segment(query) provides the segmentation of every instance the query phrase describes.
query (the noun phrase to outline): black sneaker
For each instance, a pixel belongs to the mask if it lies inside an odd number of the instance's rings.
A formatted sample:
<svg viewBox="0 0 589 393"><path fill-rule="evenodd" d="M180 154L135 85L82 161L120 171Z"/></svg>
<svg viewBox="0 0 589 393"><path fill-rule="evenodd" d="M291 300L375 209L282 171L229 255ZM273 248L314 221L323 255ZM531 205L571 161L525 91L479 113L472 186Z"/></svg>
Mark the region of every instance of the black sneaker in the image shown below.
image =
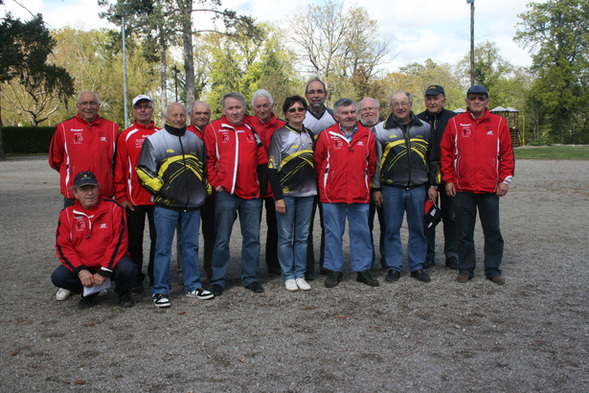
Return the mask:
<svg viewBox="0 0 589 393"><path fill-rule="evenodd" d="M458 260L456 257L452 256L447 258L445 263L447 267L453 270L458 270L459 268Z"/></svg>
<svg viewBox="0 0 589 393"><path fill-rule="evenodd" d="M387 275L385 279L388 282L394 282L400 279L401 274L400 272L393 269L389 269Z"/></svg>
<svg viewBox="0 0 589 393"><path fill-rule="evenodd" d="M201 287L200 287L192 291L184 293L187 297L200 299L202 300L206 300L214 298L215 295L211 292Z"/></svg>
<svg viewBox="0 0 589 393"><path fill-rule="evenodd" d="M411 277L412 277L422 282L427 283L431 281L431 279L429 275L422 269L419 269L419 270L411 272Z"/></svg>
<svg viewBox="0 0 589 393"><path fill-rule="evenodd" d="M264 288L256 281L254 281L246 286L245 288L250 290L255 293L262 293L264 292Z"/></svg>
<svg viewBox="0 0 589 393"><path fill-rule="evenodd" d="M220 296L223 292L224 290L222 286L218 284L213 284L212 286L211 284L210 292L215 296Z"/></svg>
<svg viewBox="0 0 589 393"><path fill-rule="evenodd" d="M427 257L423 265L423 269L427 269L431 268L435 266L435 259L430 257Z"/></svg>
<svg viewBox="0 0 589 393"><path fill-rule="evenodd" d="M367 271L358 272L357 275L357 281L365 284L372 287L376 287L380 286L378 280L371 275L370 271L366 270Z"/></svg>
<svg viewBox="0 0 589 393"><path fill-rule="evenodd" d="M134 303L134 302L129 292L124 292L119 294L119 306L123 308L128 308L133 307Z"/></svg>
<svg viewBox="0 0 589 393"><path fill-rule="evenodd" d="M90 308L97 304L97 299L98 293L94 293L94 294L84 297L83 295L77 306L79 310Z"/></svg>
<svg viewBox="0 0 589 393"><path fill-rule="evenodd" d="M163 308L170 307L171 305L168 295L161 293L156 293L152 295L152 296L154 304L157 308Z"/></svg>
<svg viewBox="0 0 589 393"><path fill-rule="evenodd" d="M324 284L326 288L332 288L338 285L342 278L342 273L340 272L334 271L330 271L327 273L327 277Z"/></svg>

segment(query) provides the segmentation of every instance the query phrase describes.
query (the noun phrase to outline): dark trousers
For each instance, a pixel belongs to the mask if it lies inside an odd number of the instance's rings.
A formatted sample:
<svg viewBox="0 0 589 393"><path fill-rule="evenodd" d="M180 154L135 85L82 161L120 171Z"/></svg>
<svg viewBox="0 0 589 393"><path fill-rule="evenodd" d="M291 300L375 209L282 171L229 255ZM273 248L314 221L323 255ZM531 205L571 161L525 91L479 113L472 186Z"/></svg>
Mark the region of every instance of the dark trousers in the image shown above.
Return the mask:
<svg viewBox="0 0 589 393"><path fill-rule="evenodd" d="M372 259L372 266L376 265L376 249L374 246L374 235L373 237L374 219L375 215L377 215L379 224L380 231L379 242L379 252L381 257L380 262L382 267L387 267L384 260L385 230L385 223L383 209L384 208L376 206L372 198L369 205L369 215L368 220L371 237L371 241L373 246Z"/></svg>
<svg viewBox="0 0 589 393"><path fill-rule="evenodd" d="M272 270L280 271L280 265L278 259L278 233L274 197L263 197L266 214L267 234L265 249L265 258L268 271Z"/></svg>
<svg viewBox="0 0 589 393"><path fill-rule="evenodd" d="M439 186L440 206L442 214L444 241L444 253L446 258L451 257L458 257L458 244L455 215L453 206L454 198L447 195L445 189L445 185ZM427 241L427 258L435 261L435 248L436 226L424 229Z"/></svg>
<svg viewBox="0 0 589 393"><path fill-rule="evenodd" d="M212 266L213 252L215 244L215 211L214 196L211 196L206 199L204 206L201 207L201 225L204 248L203 253L204 257L203 268L208 278L212 277Z"/></svg>
<svg viewBox="0 0 589 393"><path fill-rule="evenodd" d="M314 219L317 208L319 208L320 223L321 229L320 256L319 264L321 270L323 269L324 261L325 241L324 226L323 209L321 204L319 194L314 199L310 225L307 249L307 253L306 274L314 274L315 264L313 238Z"/></svg>
<svg viewBox="0 0 589 393"><path fill-rule="evenodd" d="M458 192L455 198L454 207L456 219L458 242L459 273L467 273L473 278L476 265L474 238L474 232L477 208L478 210L485 241L484 248L484 254L485 274L488 279L495 275L501 275L500 265L502 260L504 243L500 230L499 209L499 197L493 193L478 194L462 192Z"/></svg>
<svg viewBox="0 0 589 393"><path fill-rule="evenodd" d="M134 211L126 210L127 217L128 235L129 243L128 250L131 258L138 268L137 285L141 285L146 275L142 273L143 259L143 243L145 224L145 217L147 214L150 240L150 245L148 269L148 273L150 285L153 285L153 268L155 251L156 237L156 230L154 220L154 205L141 205L133 207Z"/></svg>
<svg viewBox="0 0 589 393"><path fill-rule="evenodd" d="M113 271L111 278L116 283L116 292L121 293L128 292L135 286L137 274L137 266L128 256L124 256L116 265ZM82 293L83 287L78 276L63 265L60 265L52 274L51 278L53 283L56 287L67 289L75 293ZM93 275L96 271L90 270Z"/></svg>

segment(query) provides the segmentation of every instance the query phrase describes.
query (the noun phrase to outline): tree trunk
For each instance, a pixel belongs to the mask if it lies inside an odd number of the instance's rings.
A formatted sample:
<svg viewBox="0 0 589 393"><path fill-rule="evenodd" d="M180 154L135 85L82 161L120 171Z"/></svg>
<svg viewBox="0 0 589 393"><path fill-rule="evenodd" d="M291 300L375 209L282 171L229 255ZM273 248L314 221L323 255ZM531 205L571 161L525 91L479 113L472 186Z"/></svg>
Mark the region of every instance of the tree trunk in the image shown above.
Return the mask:
<svg viewBox="0 0 589 393"><path fill-rule="evenodd" d="M192 33L192 20L191 22L193 0L185 0L184 3L182 23L183 37L183 48L186 90L186 107L189 112L195 99L195 87L194 64L194 55Z"/></svg>
<svg viewBox="0 0 589 393"><path fill-rule="evenodd" d="M161 50L160 71L161 79L161 100L162 112L161 114L162 124L165 124L165 114L168 106L167 99L167 68L166 47L165 38L163 37L163 28L160 34L162 34L160 38Z"/></svg>

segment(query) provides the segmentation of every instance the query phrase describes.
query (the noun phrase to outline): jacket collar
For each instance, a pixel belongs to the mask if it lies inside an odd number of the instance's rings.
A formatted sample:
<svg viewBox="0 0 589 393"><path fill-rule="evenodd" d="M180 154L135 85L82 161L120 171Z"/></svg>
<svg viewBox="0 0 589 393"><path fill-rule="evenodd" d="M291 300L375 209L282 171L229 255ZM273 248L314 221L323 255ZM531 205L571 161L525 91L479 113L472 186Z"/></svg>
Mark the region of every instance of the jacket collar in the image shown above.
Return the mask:
<svg viewBox="0 0 589 393"><path fill-rule="evenodd" d="M171 125L167 123L166 122L165 127L166 131L175 136L176 136L180 137L185 135L186 130L186 126L185 126L181 128L176 128Z"/></svg>
<svg viewBox="0 0 589 393"><path fill-rule="evenodd" d="M391 114L386 121L385 124L384 128L386 129L397 128L402 128L402 126L396 119L393 114ZM411 110L410 115L410 122L406 125L421 125L422 121L414 115L414 114Z"/></svg>

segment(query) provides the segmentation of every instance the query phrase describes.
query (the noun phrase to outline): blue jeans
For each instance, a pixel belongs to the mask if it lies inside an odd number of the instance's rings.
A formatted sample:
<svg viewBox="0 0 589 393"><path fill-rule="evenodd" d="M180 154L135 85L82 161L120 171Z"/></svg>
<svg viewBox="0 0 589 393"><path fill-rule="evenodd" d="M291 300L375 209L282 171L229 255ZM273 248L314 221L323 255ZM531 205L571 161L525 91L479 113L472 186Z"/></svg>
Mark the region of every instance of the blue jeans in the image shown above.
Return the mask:
<svg viewBox="0 0 589 393"><path fill-rule="evenodd" d="M285 214L276 213L278 236L278 257L282 273L283 280L294 279L304 277L306 270L307 248L307 244L312 212L314 196L302 197L291 197L285 196L284 200L286 207Z"/></svg>
<svg viewBox="0 0 589 393"><path fill-rule="evenodd" d="M157 233L156 242L156 251L154 261L154 283L151 288L152 294L159 293L169 295L170 266L170 262L174 233L178 225L180 228L179 234L180 238L184 292L190 292L202 286L200 280L200 275L198 261L198 237L200 221L200 210L186 211L174 210L156 206L154 212L154 219Z"/></svg>
<svg viewBox="0 0 589 393"><path fill-rule="evenodd" d="M225 289L227 285L226 277L230 262L229 244L234 221L239 211L240 224L242 237L241 270L241 279L244 286L257 281L257 270L259 261L260 245L260 219L262 204L261 198L251 199L245 199L222 191L215 194L215 214L216 238L213 256L211 285L220 285Z"/></svg>
<svg viewBox="0 0 589 393"><path fill-rule="evenodd" d="M409 271L412 272L423 268L427 251L427 243L424 232L424 216L425 212L424 207L426 196L425 186L408 189L400 187L388 186L382 186L384 216L386 224L385 237L385 259L387 270L393 269L401 273L403 265L403 250L400 235L400 229L403 221L404 213L407 212L407 221L409 233L408 246L408 263Z"/></svg>
<svg viewBox="0 0 589 393"><path fill-rule="evenodd" d="M324 259L325 261L324 268L334 271L341 272L343 268L343 250L342 241L345 228L345 222L346 216L348 217L349 229L351 264L352 271L357 272L369 270L372 264L372 254L373 250L368 220L369 203L356 203L352 204L340 203L322 203L324 215L325 239L325 254Z"/></svg>
<svg viewBox="0 0 589 393"><path fill-rule="evenodd" d="M499 197L493 193L478 194L462 192L458 192L455 198L454 205L456 220L458 237L459 273L467 273L473 278L476 265L474 241L473 237L476 219L477 207L485 240L484 249L484 256L485 274L488 279L495 275L501 275L500 267L503 255L504 243L500 230L499 207Z"/></svg>

